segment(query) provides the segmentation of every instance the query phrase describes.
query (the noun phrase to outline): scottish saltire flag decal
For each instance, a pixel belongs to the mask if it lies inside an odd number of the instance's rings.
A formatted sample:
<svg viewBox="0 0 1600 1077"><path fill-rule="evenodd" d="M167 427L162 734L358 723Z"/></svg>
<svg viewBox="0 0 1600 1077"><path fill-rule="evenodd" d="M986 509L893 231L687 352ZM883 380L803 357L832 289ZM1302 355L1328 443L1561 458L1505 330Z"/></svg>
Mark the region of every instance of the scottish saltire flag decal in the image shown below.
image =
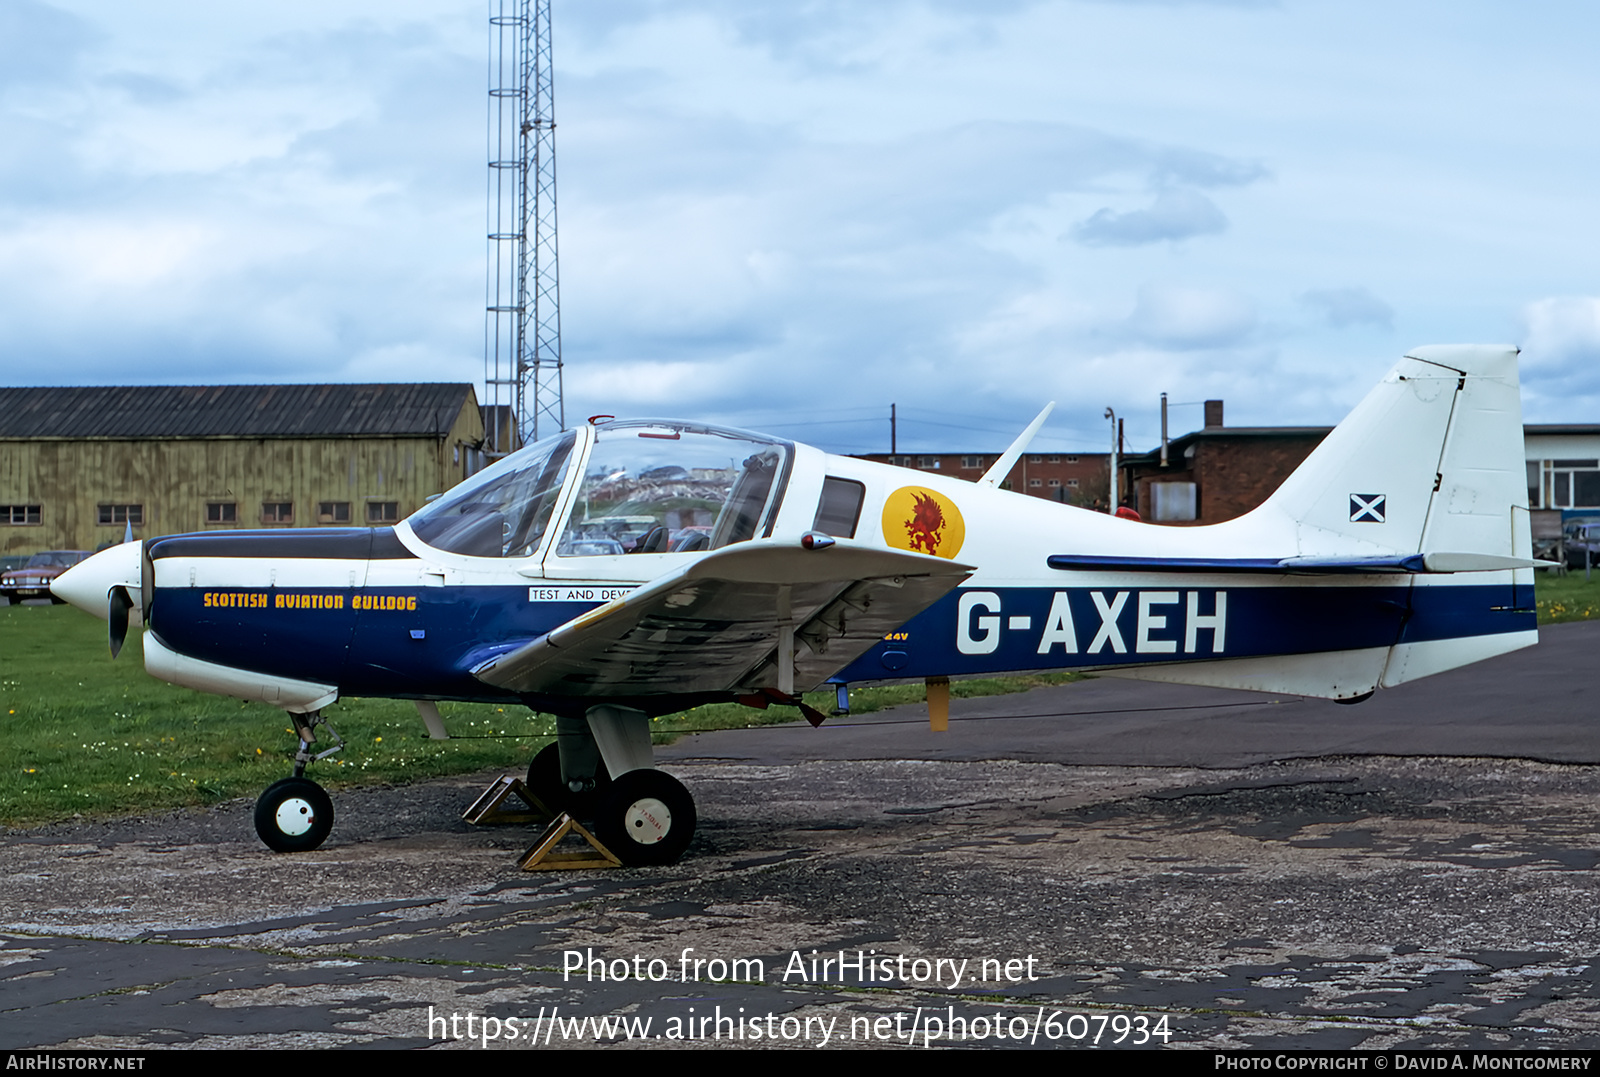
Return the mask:
<svg viewBox="0 0 1600 1077"><path fill-rule="evenodd" d="M1357 494L1349 494L1350 522L1370 522L1381 523L1385 522L1386 496L1382 494Z"/></svg>

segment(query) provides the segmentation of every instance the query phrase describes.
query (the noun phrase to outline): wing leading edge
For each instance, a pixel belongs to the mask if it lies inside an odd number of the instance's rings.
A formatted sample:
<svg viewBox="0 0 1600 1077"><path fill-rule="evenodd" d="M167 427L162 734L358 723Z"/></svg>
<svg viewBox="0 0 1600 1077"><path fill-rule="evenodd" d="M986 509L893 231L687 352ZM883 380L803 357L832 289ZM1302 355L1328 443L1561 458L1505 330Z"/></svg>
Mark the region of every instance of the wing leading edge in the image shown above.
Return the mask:
<svg viewBox="0 0 1600 1077"><path fill-rule="evenodd" d="M973 568L928 555L835 544L826 550L806 550L790 543L756 540L720 550L583 615L518 648L485 661L471 672L481 682L520 693L582 697L669 695L776 688L787 693L817 685L969 577Z"/></svg>

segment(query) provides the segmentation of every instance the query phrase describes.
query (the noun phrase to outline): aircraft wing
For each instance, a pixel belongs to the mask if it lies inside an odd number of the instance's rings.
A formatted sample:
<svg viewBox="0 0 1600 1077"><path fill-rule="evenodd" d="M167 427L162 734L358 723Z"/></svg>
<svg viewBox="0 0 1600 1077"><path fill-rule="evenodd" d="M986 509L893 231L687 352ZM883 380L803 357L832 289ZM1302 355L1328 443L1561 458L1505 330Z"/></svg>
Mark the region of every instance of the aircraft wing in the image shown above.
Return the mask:
<svg viewBox="0 0 1600 1077"><path fill-rule="evenodd" d="M836 543L825 549L806 549L794 544L759 540L727 547L584 614L521 647L488 659L471 672L484 683L521 693L584 697L663 695L776 688L789 694L819 684L970 576L974 568L937 557Z"/></svg>

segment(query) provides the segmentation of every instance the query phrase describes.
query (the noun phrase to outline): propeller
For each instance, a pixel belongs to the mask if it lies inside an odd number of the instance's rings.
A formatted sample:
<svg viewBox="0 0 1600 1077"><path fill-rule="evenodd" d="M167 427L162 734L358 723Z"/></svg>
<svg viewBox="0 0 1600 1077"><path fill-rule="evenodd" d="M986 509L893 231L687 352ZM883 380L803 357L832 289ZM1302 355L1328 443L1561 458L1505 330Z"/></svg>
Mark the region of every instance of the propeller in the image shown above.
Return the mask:
<svg viewBox="0 0 1600 1077"><path fill-rule="evenodd" d="M110 589L108 610L109 642L112 658L117 657L125 642L129 625L129 615L133 602L126 588L122 586L116 586Z"/></svg>

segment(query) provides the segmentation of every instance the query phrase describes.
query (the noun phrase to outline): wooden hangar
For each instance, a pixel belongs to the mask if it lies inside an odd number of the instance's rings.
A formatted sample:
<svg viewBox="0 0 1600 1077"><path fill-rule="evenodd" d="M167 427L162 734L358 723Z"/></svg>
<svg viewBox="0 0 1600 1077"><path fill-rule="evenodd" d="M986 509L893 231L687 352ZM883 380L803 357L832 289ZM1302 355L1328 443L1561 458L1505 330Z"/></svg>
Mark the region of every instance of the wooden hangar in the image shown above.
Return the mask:
<svg viewBox="0 0 1600 1077"><path fill-rule="evenodd" d="M473 387L467 383L0 388L0 556L50 549L96 549L121 541L130 527L136 539L179 533L256 528L389 525L485 465L484 423Z"/></svg>

